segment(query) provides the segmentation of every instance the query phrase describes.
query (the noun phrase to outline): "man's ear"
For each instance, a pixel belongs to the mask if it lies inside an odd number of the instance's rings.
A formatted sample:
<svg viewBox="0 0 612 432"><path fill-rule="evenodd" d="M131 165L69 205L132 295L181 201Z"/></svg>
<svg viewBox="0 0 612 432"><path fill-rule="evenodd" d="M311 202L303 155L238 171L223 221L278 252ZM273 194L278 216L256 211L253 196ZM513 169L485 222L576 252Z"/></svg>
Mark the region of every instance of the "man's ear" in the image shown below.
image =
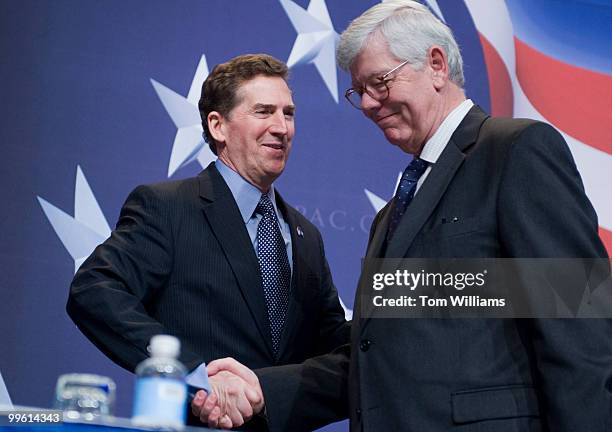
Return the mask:
<svg viewBox="0 0 612 432"><path fill-rule="evenodd" d="M427 65L431 71L432 75L432 80L435 88L439 90L445 85L448 80L449 70L446 53L442 47L435 45L428 49L427 60Z"/></svg>
<svg viewBox="0 0 612 432"><path fill-rule="evenodd" d="M207 119L208 127L211 135L217 143L226 143L226 138L223 125L225 120L223 116L219 112L215 111L212 111L208 114Z"/></svg>

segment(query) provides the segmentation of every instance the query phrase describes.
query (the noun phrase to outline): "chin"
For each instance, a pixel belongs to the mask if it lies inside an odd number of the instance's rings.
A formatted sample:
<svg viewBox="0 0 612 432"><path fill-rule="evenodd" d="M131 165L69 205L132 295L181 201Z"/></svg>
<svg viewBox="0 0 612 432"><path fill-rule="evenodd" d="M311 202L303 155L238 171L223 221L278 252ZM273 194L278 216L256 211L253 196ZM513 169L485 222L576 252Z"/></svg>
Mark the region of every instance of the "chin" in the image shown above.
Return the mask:
<svg viewBox="0 0 612 432"><path fill-rule="evenodd" d="M414 154L419 149L415 149L413 144L408 140L404 138L400 135L400 131L396 129L392 129L384 131L385 138L393 145L399 148L403 151L410 154Z"/></svg>
<svg viewBox="0 0 612 432"><path fill-rule="evenodd" d="M385 137L389 142L395 145L399 145L401 141L401 134L399 130L395 128L388 128L382 130Z"/></svg>
<svg viewBox="0 0 612 432"><path fill-rule="evenodd" d="M265 171L266 175L270 177L275 179L282 174L283 170L284 172L285 164L283 163L281 164L276 164L273 166L269 166Z"/></svg>
<svg viewBox="0 0 612 432"><path fill-rule="evenodd" d="M385 132L385 138L386 138L388 142L397 147L402 148L404 147L402 143L402 140L399 139L396 134L386 134Z"/></svg>

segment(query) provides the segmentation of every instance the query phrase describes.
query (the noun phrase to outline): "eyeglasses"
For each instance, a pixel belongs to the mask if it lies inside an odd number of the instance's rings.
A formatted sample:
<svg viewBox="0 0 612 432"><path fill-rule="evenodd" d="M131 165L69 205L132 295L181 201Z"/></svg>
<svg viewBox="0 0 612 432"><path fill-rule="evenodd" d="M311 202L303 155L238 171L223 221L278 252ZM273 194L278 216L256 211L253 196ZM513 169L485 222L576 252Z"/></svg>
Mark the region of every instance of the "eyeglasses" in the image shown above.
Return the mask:
<svg viewBox="0 0 612 432"><path fill-rule="evenodd" d="M373 78L361 88L357 89L353 88L348 89L345 93L345 97L354 108L361 110L362 97L365 92L373 99L379 102L381 102L387 99L389 95L389 88L388 83L393 81L394 77L388 77L393 73L397 71L410 61L406 60L383 75L382 76Z"/></svg>

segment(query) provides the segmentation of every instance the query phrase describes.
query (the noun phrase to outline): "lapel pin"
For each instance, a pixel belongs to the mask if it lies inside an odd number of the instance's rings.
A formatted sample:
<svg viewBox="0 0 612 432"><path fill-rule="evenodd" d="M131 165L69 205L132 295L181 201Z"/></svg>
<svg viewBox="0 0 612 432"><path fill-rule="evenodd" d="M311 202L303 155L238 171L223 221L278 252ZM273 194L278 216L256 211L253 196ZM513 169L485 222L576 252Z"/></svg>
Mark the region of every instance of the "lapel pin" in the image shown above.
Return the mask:
<svg viewBox="0 0 612 432"><path fill-rule="evenodd" d="M298 237L303 237L304 235L304 233L301 227L302 226L297 226L296 230L297 232Z"/></svg>

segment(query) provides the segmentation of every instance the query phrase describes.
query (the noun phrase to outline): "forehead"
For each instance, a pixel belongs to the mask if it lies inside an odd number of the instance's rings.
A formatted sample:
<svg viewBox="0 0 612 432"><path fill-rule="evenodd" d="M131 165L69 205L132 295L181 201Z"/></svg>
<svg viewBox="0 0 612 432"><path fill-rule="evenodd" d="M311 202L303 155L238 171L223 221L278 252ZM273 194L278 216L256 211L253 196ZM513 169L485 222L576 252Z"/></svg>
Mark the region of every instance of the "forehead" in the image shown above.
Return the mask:
<svg viewBox="0 0 612 432"><path fill-rule="evenodd" d="M237 95L243 103L250 104L262 104L285 105L293 104L291 91L283 78L279 77L270 77L261 75L242 83L238 90Z"/></svg>
<svg viewBox="0 0 612 432"><path fill-rule="evenodd" d="M382 36L374 36L367 40L362 49L351 64L350 71L353 83L358 83L366 81L375 76L383 75L394 67L400 62L391 52L387 43Z"/></svg>

